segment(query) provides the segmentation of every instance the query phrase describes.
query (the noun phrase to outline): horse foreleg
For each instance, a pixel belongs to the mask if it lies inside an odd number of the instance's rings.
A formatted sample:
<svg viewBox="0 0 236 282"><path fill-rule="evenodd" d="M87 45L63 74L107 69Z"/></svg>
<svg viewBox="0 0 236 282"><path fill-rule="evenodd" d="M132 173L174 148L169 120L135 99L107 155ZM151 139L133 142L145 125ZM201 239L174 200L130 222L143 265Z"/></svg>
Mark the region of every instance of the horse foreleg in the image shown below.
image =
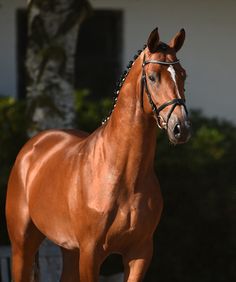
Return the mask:
<svg viewBox="0 0 236 282"><path fill-rule="evenodd" d="M124 278L124 282L139 282L143 281L144 276L150 263L152 257L153 249L153 244L150 240L150 242L146 243L141 246L135 247L138 249L132 249L123 257L124 263L125 273Z"/></svg>
<svg viewBox="0 0 236 282"><path fill-rule="evenodd" d="M28 206L24 192L24 190L19 183L17 176L10 183L8 190L6 205L6 212L8 231L11 243L12 249L12 277L14 282L28 282L33 280L33 268L35 259L35 255L37 251L40 244L45 237L37 228L32 221L30 217Z"/></svg>
<svg viewBox="0 0 236 282"><path fill-rule="evenodd" d="M35 281L34 270L35 256L37 252L38 248L44 237L36 228L31 222L25 234L19 234L18 238L14 237L11 233L12 253L12 274L14 282L28 282Z"/></svg>
<svg viewBox="0 0 236 282"><path fill-rule="evenodd" d="M82 249L80 249L80 259L79 268L80 278L80 282L98 282L99 276L100 267L102 262L101 253L100 254L97 248L98 247L92 247L91 245L86 247Z"/></svg>

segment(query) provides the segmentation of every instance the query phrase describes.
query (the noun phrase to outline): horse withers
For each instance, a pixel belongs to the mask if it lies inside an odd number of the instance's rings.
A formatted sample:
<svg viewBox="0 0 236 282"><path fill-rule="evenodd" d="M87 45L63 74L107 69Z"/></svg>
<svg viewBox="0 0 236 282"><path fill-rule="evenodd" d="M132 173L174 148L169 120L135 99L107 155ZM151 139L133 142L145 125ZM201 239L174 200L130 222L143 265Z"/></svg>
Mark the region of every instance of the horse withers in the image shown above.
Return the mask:
<svg viewBox="0 0 236 282"><path fill-rule="evenodd" d="M156 145L157 125L166 130L170 141L175 144L186 142L190 136L190 127L184 95L184 85L186 73L176 56L176 52L182 47L186 35L183 29L166 45L159 40L158 28L149 35L147 44L129 65L128 70L124 75L117 90L117 99L112 112L103 125L91 134L73 130L48 130L37 135L27 142L18 155L10 176L7 194L6 210L8 229L12 247L12 275L15 282L30 282L33 276L33 268L35 256L42 241L46 237L61 247L63 251L63 267L61 281L97 282L101 265L107 256L114 252L122 255L124 266L124 281L133 282L142 281L151 259L153 250L153 234L160 220L163 204L159 183L153 168Z"/></svg>

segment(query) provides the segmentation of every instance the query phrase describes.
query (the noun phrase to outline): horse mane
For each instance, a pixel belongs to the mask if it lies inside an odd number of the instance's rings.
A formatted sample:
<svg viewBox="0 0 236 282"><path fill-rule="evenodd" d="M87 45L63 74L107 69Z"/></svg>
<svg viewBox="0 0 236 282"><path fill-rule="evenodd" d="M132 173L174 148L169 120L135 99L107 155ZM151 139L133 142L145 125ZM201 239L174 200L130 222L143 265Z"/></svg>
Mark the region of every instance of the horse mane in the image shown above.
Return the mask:
<svg viewBox="0 0 236 282"><path fill-rule="evenodd" d="M114 91L113 102L112 110L110 112L108 116L102 121L102 125L106 123L109 119L114 110L114 109L116 106L116 105L120 91L124 83L126 78L128 75L130 71L130 70L135 62L135 61L139 56L143 50L148 46L145 44L142 49L138 50L136 54L134 55L133 60L130 61L127 66L125 70L121 76L118 80L116 84L116 87Z"/></svg>

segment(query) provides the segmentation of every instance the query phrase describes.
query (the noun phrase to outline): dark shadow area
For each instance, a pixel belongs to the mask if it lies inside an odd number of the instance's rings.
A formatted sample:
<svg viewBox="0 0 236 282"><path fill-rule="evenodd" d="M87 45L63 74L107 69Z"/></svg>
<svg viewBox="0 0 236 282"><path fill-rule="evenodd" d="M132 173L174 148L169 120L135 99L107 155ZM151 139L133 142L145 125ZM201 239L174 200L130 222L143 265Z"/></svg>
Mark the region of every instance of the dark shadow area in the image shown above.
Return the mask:
<svg viewBox="0 0 236 282"><path fill-rule="evenodd" d="M106 258L106 259L102 265L100 272L102 275L107 276L111 275L116 273L123 272L123 264L121 255L115 254L113 254Z"/></svg>
<svg viewBox="0 0 236 282"><path fill-rule="evenodd" d="M123 44L122 39L123 15L122 11L116 10L95 10L92 17L88 18L81 26L78 39L76 56L75 59L75 89L89 89L92 99L100 99L109 96L111 96L115 88L115 84L121 73L122 51Z"/></svg>

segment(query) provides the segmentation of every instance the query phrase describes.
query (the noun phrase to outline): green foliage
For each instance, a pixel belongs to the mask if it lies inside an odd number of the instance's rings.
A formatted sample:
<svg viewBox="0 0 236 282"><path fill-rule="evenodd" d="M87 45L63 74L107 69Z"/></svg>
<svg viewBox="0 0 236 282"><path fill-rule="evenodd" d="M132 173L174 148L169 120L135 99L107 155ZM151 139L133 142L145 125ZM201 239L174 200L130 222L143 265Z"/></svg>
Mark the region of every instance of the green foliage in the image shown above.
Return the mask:
<svg viewBox="0 0 236 282"><path fill-rule="evenodd" d="M95 100L91 99L89 90L85 89L83 90L77 90L75 93L75 97L76 119L75 121L76 127L85 131L91 132L101 125L102 120L107 116L112 107L112 102L109 98L105 98L101 100Z"/></svg>
<svg viewBox="0 0 236 282"><path fill-rule="evenodd" d="M28 121L25 113L26 111L25 103L21 102L18 102L11 98L0 98L0 133L1 131L0 140L0 203L1 211L0 209L1 218L1 222L5 222L4 215L4 207L6 188L7 184L7 180L9 176L10 170L14 162L16 156L19 150L26 140L26 132ZM7 242L6 230L4 230L4 234L0 234L0 238L3 238L3 242L0 240L0 244Z"/></svg>
<svg viewBox="0 0 236 282"><path fill-rule="evenodd" d="M228 122L224 122L214 119L207 118L202 115L200 111L191 111L191 118L193 129L193 136L187 144L181 145L175 147L169 145L165 132L162 131L158 139L158 148L157 150L159 167L164 169L168 166L177 166L182 169L182 166L186 166L190 171L198 170L196 171L202 170L204 166L215 165L225 161L236 157L234 150L234 147L236 143L236 128Z"/></svg>
<svg viewBox="0 0 236 282"><path fill-rule="evenodd" d="M9 170L9 169L13 162L20 148L26 140L26 132L28 121L25 113L26 108L24 102L17 102L11 98L0 98L0 130L1 134L0 143L0 162L1 166L0 173L0 185L1 187L6 184L6 180Z"/></svg>

